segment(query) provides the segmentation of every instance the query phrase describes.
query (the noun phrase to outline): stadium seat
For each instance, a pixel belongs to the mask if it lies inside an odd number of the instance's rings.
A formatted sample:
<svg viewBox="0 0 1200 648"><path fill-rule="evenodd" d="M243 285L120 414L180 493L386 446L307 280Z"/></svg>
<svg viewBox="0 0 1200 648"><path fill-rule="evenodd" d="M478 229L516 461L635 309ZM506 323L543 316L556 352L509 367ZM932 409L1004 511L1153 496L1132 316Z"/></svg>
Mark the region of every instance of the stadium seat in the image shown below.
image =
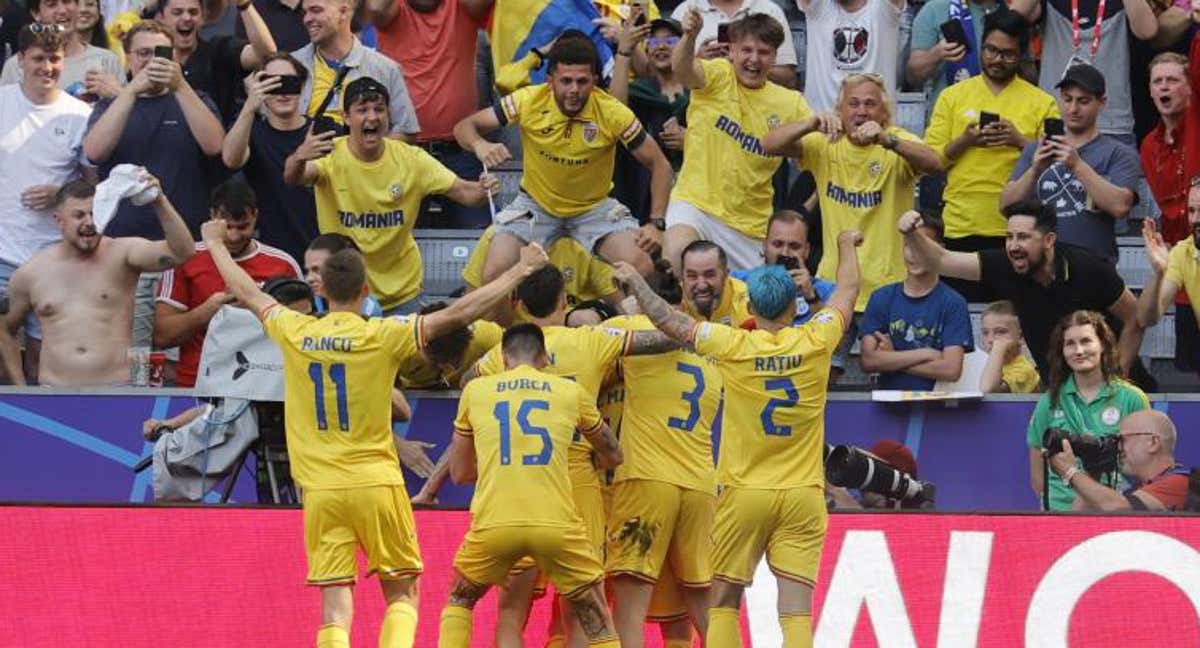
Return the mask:
<svg viewBox="0 0 1200 648"><path fill-rule="evenodd" d="M424 292L429 298L444 298L451 295L464 285L461 276L461 272L481 234L481 230L464 230L424 229L414 231L414 236L421 251L425 269Z"/></svg>

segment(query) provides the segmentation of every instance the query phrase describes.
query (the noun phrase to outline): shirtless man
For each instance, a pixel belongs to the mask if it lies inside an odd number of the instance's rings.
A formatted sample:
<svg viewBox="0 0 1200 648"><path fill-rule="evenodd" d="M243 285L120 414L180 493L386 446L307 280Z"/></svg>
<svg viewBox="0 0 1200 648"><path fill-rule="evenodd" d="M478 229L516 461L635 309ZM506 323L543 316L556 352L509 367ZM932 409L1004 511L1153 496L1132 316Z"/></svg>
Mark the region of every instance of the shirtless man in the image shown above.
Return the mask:
<svg viewBox="0 0 1200 648"><path fill-rule="evenodd" d="M65 183L56 196L54 215L63 240L43 249L13 274L9 289L10 308L4 321L9 332L16 332L29 310L37 313L44 335L38 375L40 384L56 386L84 386L128 384L130 379L130 349L135 289L140 273L161 271L179 265L193 254L194 242L184 221L161 191L153 206L166 239L154 242L134 237L112 238L102 236L92 219L94 188L83 180ZM150 178L157 188L159 180Z"/></svg>

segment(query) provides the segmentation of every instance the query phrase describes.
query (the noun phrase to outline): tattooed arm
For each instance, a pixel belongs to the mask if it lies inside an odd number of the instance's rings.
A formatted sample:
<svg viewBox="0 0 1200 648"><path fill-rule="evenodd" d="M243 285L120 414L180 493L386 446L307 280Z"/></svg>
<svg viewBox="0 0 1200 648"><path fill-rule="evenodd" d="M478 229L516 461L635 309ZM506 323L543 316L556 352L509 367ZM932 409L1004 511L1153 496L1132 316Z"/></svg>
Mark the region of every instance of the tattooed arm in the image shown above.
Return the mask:
<svg viewBox="0 0 1200 648"><path fill-rule="evenodd" d="M683 345L661 331L632 331L631 338L627 355L649 355L665 353L683 348Z"/></svg>
<svg viewBox="0 0 1200 648"><path fill-rule="evenodd" d="M590 431L581 431L591 444L596 456L598 467L603 470L614 468L623 462L623 454L617 440L607 423L602 422Z"/></svg>
<svg viewBox="0 0 1200 648"><path fill-rule="evenodd" d="M642 311L654 324L658 329L677 342L683 348L692 349L692 334L697 323L694 318L674 308L652 290L635 268L625 263L619 261L614 267L614 278L622 287L625 293L634 296ZM647 339L639 343L651 348L654 341ZM636 335L632 346L637 347L639 342ZM659 352L663 351L646 351L642 353Z"/></svg>

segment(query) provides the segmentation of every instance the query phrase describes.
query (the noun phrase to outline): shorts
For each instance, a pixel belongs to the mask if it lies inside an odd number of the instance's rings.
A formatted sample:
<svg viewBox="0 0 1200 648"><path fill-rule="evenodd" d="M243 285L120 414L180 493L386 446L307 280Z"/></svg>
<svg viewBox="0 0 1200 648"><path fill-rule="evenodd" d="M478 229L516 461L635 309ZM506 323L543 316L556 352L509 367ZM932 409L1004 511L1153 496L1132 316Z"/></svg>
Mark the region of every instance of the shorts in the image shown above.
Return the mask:
<svg viewBox="0 0 1200 648"><path fill-rule="evenodd" d="M7 307L8 287L11 277L18 267L0 259L0 294L4 301L4 307L3 312L7 314ZM24 326L24 334L27 338L31 338L40 340L42 337L39 320L31 308L25 317Z"/></svg>
<svg viewBox="0 0 1200 648"><path fill-rule="evenodd" d="M689 587L707 587L713 576L712 553L712 535L717 498L713 494L681 487L670 483L644 479L620 481L614 486L613 513L609 521L607 570L609 574L629 575L651 582L657 581L665 563L669 563L675 578L681 585Z"/></svg>
<svg viewBox="0 0 1200 648"><path fill-rule="evenodd" d="M306 551L309 565L308 584L320 586L354 584L357 574L356 549L361 546L367 558L368 574L375 573L383 580L397 580L419 575L423 568L410 502L403 484L368 487L305 491L303 507Z"/></svg>
<svg viewBox="0 0 1200 648"><path fill-rule="evenodd" d="M560 527L496 527L479 530L473 528L469 530L455 556L453 566L461 577L477 585L503 585L514 564L524 557L531 557L543 575L566 597L599 583L603 578L603 568L599 558L591 548L581 524Z"/></svg>
<svg viewBox="0 0 1200 648"><path fill-rule="evenodd" d="M568 236L579 242L583 248L593 253L600 240L611 234L628 230L636 230L639 226L628 208L613 198L606 198L596 206L580 215L566 218L553 215L547 211L523 190L496 216L495 231L508 233L525 242L536 241L548 249L549 243L560 237ZM528 217L519 217L512 221L501 224L507 215L533 213L532 223Z"/></svg>
<svg viewBox="0 0 1200 648"><path fill-rule="evenodd" d="M729 226L717 218L687 202L672 199L668 205L665 220L667 228L675 226L686 226L695 230L701 239L711 241L721 247L727 257L730 270L749 270L763 265L763 240L751 237Z"/></svg>
<svg viewBox="0 0 1200 648"><path fill-rule="evenodd" d="M581 520L584 534L593 553L603 564L605 553L605 523L606 519L603 493L598 485L574 486L572 493L576 511ZM510 573L519 573L534 567L536 561L531 555L513 562ZM535 596L543 596L550 581L546 573L541 572L534 588Z"/></svg>
<svg viewBox="0 0 1200 648"><path fill-rule="evenodd" d="M751 584L756 567L765 551L769 568L778 576L810 585L815 584L828 518L823 488L818 486L777 489L726 488L718 498L714 538L714 578L745 586Z"/></svg>
<svg viewBox="0 0 1200 648"><path fill-rule="evenodd" d="M689 612L682 594L681 586L678 582L671 569L670 563L666 561L654 585L646 617L647 622L661 623L677 621L688 617Z"/></svg>

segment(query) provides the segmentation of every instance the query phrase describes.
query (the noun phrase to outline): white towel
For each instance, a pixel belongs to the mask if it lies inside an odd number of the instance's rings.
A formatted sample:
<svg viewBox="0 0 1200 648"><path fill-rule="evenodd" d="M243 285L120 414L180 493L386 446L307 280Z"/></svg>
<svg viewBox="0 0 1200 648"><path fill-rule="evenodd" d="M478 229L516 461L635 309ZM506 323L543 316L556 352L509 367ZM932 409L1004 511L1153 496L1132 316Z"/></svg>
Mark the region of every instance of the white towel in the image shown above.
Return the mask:
<svg viewBox="0 0 1200 648"><path fill-rule="evenodd" d="M159 188L149 182L149 173L142 167L130 164L120 164L113 168L107 179L97 185L93 205L93 220L98 231L102 234L115 215L120 201L127 198L135 205L142 206L151 203L159 197Z"/></svg>

